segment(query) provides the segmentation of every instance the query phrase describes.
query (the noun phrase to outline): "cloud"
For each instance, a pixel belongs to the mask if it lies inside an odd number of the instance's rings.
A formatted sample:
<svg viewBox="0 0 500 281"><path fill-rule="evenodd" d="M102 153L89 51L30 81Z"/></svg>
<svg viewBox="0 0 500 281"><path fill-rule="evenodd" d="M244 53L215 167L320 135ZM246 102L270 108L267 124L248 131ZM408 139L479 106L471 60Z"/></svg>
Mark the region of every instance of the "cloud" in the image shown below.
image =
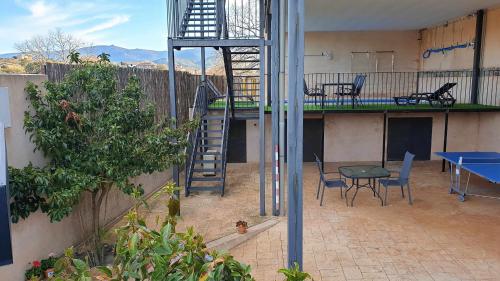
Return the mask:
<svg viewBox="0 0 500 281"><path fill-rule="evenodd" d="M104 37L104 32L127 22L131 19L128 12L130 9L126 3L118 1L114 3L104 0L83 1L73 0L14 0L15 5L20 9L14 13L9 13L5 16L0 17L0 38L9 38L0 44L0 51L10 51L15 42L19 42L30 38L36 35L46 34L51 30L61 28L64 32L72 34L84 40L99 40ZM103 43L101 42L87 42L90 43Z"/></svg>
<svg viewBox="0 0 500 281"><path fill-rule="evenodd" d="M47 15L53 8L53 6L48 5L44 2L46 1L37 1L28 5L28 9L30 10L33 17L37 17L39 18Z"/></svg>
<svg viewBox="0 0 500 281"><path fill-rule="evenodd" d="M106 30L114 27L121 24L128 22L130 18L130 16L126 15L116 15L106 21L93 26L80 32L81 35L86 35L100 31Z"/></svg>

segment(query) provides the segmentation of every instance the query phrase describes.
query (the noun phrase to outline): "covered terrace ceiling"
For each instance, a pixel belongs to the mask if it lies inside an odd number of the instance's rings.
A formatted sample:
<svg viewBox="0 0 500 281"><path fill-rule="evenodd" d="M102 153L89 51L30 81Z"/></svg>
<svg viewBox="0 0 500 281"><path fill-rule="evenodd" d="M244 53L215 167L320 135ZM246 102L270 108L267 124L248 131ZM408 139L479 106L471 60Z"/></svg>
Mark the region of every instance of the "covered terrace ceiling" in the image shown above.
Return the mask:
<svg viewBox="0 0 500 281"><path fill-rule="evenodd" d="M452 19L470 14L477 10L500 5L500 0L305 0L305 27L306 31L350 31L373 30L416 30L443 23Z"/></svg>

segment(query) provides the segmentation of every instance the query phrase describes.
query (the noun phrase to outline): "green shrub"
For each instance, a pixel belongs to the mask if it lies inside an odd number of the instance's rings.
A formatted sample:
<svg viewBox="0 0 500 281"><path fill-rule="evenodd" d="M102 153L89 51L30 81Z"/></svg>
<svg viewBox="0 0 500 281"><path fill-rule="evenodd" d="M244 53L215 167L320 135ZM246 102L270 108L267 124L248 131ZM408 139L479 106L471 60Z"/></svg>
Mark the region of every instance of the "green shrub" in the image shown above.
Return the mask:
<svg viewBox="0 0 500 281"><path fill-rule="evenodd" d="M309 279L313 280L312 279L312 278L308 273L301 271L299 265L295 261L294 266L288 269L284 268L279 270L278 272L283 274L286 278L284 281L303 281Z"/></svg>
<svg viewBox="0 0 500 281"><path fill-rule="evenodd" d="M176 129L172 129L170 120L155 121L155 107L148 103L136 77L131 77L123 90L118 90L116 67L108 63L109 57L104 53L98 63L86 63L75 68L59 83L46 82L45 86L46 90L43 94L37 86L30 83L26 89L32 110L25 112L24 126L37 150L41 151L50 161L45 167L39 168L27 167L21 170L11 169L12 176L12 220L15 222L28 216L39 209L47 213L52 221L60 221L72 212L85 193L90 194L92 223L90 227L92 232L91 243L98 263L102 261L103 251L100 212L103 203L113 188L129 195L136 190L142 193L142 186L133 183L130 179L137 176L164 170L175 164L182 164L187 143L187 132L192 129L191 123Z"/></svg>

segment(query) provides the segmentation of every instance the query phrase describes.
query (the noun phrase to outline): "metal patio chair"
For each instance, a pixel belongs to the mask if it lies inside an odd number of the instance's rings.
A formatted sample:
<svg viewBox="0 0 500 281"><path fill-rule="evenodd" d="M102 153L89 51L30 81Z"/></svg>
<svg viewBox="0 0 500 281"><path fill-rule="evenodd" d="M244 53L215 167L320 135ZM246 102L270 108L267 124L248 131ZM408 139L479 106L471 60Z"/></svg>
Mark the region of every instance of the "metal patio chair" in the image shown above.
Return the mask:
<svg viewBox="0 0 500 281"><path fill-rule="evenodd" d="M380 185L384 186L385 190L385 194L384 205L387 205L387 201L388 187L398 186L401 188L402 196L405 199L404 188L406 184L408 193L409 203L411 206L413 202L409 180L410 173L415 155L410 153L411 152L406 152L401 169L399 171L399 177L393 177L389 178L379 179L378 183L378 190L380 193ZM390 171L393 172L395 171Z"/></svg>
<svg viewBox="0 0 500 281"><path fill-rule="evenodd" d="M366 75L361 75L357 74L352 83L333 83L329 85L337 86L337 91L336 89L335 95L337 95L337 107L340 101L342 106L344 103L344 96L350 96L351 98L352 107L354 108L355 105L362 105L362 102L360 98L360 94L363 87L366 79Z"/></svg>
<svg viewBox="0 0 500 281"><path fill-rule="evenodd" d="M321 161L318 156L314 153L315 159L315 161L319 171L320 177L319 179L316 199L317 197L318 200L321 187L322 185L323 187L321 194L320 206L322 206L325 188L339 188L340 190L341 198L343 198L343 193L342 188L348 188L347 184L345 182L342 178L339 172L330 172L324 173ZM337 174L339 175L338 179L327 179L325 176L330 174Z"/></svg>
<svg viewBox="0 0 500 281"><path fill-rule="evenodd" d="M324 100L326 96L326 95L323 90L324 89L315 88L309 89L305 80L304 78L303 85L303 90L305 95L313 98L314 100L314 105L318 105L317 102L318 98L320 98L320 105L323 106L324 104Z"/></svg>

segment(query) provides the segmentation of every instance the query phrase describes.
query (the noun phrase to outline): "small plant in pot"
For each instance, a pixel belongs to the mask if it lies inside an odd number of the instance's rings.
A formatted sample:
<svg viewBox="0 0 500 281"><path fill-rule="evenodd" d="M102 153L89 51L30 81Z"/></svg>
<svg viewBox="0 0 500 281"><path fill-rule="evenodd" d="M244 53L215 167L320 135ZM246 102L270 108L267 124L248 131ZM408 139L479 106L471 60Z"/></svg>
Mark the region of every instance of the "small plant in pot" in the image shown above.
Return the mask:
<svg viewBox="0 0 500 281"><path fill-rule="evenodd" d="M54 275L54 267L57 260L57 259L54 254L50 254L48 258L46 259L41 260L41 269L45 278L48 279L52 278Z"/></svg>
<svg viewBox="0 0 500 281"><path fill-rule="evenodd" d="M37 260L31 263L31 268L26 271L25 274L25 279L28 281L37 281L41 280L42 273L41 262Z"/></svg>
<svg viewBox="0 0 500 281"><path fill-rule="evenodd" d="M248 227L248 223L245 221L239 220L241 221L236 222L236 227L239 234L245 234L247 231Z"/></svg>
<svg viewBox="0 0 500 281"><path fill-rule="evenodd" d="M289 268L283 268L278 271L280 273L284 275L286 279L283 280L285 281L298 281L313 280L312 277L308 273L301 271L299 266L297 262L295 262L293 266Z"/></svg>

